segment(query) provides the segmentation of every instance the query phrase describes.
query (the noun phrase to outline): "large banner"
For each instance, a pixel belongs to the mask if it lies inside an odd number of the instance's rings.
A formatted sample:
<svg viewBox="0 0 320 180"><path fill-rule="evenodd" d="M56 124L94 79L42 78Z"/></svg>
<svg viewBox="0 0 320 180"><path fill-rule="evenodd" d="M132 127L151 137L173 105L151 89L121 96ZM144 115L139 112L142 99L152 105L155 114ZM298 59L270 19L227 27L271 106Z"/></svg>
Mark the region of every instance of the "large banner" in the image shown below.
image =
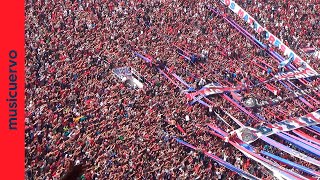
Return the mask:
<svg viewBox="0 0 320 180"><path fill-rule="evenodd" d="M313 112L301 117L285 120L272 124L258 126L257 128L244 127L237 130L235 132L239 138L243 141L247 143L249 143L253 142L262 136L268 136L276 133L285 131L289 131L302 127L311 126L315 125L320 124L320 109L314 112Z"/></svg>
<svg viewBox="0 0 320 180"><path fill-rule="evenodd" d="M230 87L218 86L219 85L209 84L207 86L206 84L203 88L196 92L190 93L189 93L185 96L190 100L195 99L193 98L199 95L204 96L206 96L211 95L225 93L223 92L237 91L238 89Z"/></svg>
<svg viewBox="0 0 320 180"><path fill-rule="evenodd" d="M262 136L261 139L262 140L270 145L271 145L289 154L294 157L298 158L302 160L313 164L319 167L320 167L320 161L317 160L302 153L293 149L278 142L268 137L264 136Z"/></svg>
<svg viewBox="0 0 320 180"><path fill-rule="evenodd" d="M212 160L234 172L235 172L242 176L247 178L248 179L258 180L259 178L256 177L246 172L241 169L240 169L229 163L210 153L205 151L206 150L199 149L199 147L196 147L189 143L177 138L173 138L180 144L186 146L194 150L195 151L200 151L206 155L207 156L211 158Z"/></svg>
<svg viewBox="0 0 320 180"><path fill-rule="evenodd" d="M237 4L232 0L221 0L221 2L225 5L242 19L249 24L251 28L252 28L259 34L263 35L265 39L269 41L272 45L278 48L283 54L284 55L291 59L291 58L294 59L293 62L296 66L297 67L302 66L300 65L305 64L310 71L313 71L313 74L319 74L306 63L296 54L288 47L278 38L272 34L266 29L262 26L250 15L243 9Z"/></svg>

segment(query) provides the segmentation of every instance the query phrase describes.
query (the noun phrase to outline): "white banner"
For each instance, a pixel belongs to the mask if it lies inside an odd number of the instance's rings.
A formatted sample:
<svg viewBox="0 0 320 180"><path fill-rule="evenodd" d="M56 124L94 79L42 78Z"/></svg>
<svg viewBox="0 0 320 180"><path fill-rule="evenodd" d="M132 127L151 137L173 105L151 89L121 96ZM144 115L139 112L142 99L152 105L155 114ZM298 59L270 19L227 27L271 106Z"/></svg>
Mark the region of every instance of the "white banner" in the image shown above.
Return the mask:
<svg viewBox="0 0 320 180"><path fill-rule="evenodd" d="M231 91L235 91L240 90L235 88L229 87L219 86L212 84L207 84L209 85L205 85L203 88L196 92L190 93L189 93L185 96L190 100L194 98L199 95L206 96L215 94L219 94L229 91L229 92Z"/></svg>
<svg viewBox="0 0 320 180"><path fill-rule="evenodd" d="M239 129L234 131L237 134L238 138L247 143L249 143L253 142L258 139L262 136L267 136L280 132L290 131L296 129L303 127L316 125L320 123L320 109L317 110L301 117L293 118L281 121L274 124L262 125L259 126L255 128L247 127L243 127Z"/></svg>

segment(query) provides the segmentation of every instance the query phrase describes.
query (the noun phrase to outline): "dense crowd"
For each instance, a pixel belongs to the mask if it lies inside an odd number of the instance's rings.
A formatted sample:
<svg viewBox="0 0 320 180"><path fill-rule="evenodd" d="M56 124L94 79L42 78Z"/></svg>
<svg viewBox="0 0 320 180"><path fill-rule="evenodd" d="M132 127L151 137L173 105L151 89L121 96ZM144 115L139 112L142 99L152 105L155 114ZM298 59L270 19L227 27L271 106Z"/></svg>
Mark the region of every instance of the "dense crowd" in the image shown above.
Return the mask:
<svg viewBox="0 0 320 180"><path fill-rule="evenodd" d="M213 104L213 113L208 113L208 109L200 104L188 106L188 100L178 87L159 74L157 69L134 55L134 51L150 55L154 60L165 61L167 67L183 79L196 89L202 79L207 83L213 82L228 86L239 87L246 85L255 86L249 91L240 91L242 97L252 93L258 98L264 99L279 95L284 96L290 92L285 85L293 89L311 87L320 84L319 78L314 78L306 84L297 80L280 82L276 81L268 83L279 91L276 95L263 85L257 85L278 72L278 62L272 57L266 54L238 32L218 15L208 9L207 5L214 6L235 20L244 27L249 27L217 1L203 0L198 1L154 0L150 1L134 0L128 1L112 0L26 0L26 7L26 133L26 179L60 179L73 164L84 164L88 167L80 179L240 179L239 175L221 166L203 154L201 150L206 150L243 170L263 179L272 179L272 174L263 166L248 158L235 148L222 140L210 134L204 125L208 123L214 124L228 133L240 127L232 119L231 115L245 125L254 127L264 123L272 123L292 117L304 115L317 109L320 99L318 91L304 97L312 106L308 106L298 99L282 102L273 106L267 106L254 110L248 109L256 118L249 116L220 95L209 97ZM296 52L307 46L320 47L319 28L320 0L280 1L248 0L236 2L250 13ZM128 65L140 73L147 82L142 89L131 89L127 87L113 75L112 69ZM188 62L179 55L175 46L183 48L198 57L205 57L203 62L195 63ZM172 137L178 137L199 147L199 151L194 151L178 144ZM320 67L317 59L308 58L310 66L319 72ZM292 157L291 160L314 169L318 168ZM255 146L264 147L263 142L258 142ZM245 28L251 33L257 35L250 28ZM274 154L282 155L273 149ZM299 53L304 58L308 57Z"/></svg>

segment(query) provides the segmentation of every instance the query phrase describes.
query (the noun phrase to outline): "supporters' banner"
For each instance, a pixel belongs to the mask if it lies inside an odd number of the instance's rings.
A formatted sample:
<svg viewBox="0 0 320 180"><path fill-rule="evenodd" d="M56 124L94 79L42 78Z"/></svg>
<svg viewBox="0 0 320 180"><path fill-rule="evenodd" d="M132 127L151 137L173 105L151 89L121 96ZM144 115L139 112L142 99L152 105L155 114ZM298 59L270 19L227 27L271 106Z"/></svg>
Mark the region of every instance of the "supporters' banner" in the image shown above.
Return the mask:
<svg viewBox="0 0 320 180"><path fill-rule="evenodd" d="M225 87L212 84L207 84L209 85L206 85L201 89L198 91L193 93L189 93L186 95L189 100L190 100L199 95L203 95L206 96L211 95L225 93L223 92L237 91L238 89L233 88L229 87Z"/></svg>
<svg viewBox="0 0 320 180"><path fill-rule="evenodd" d="M130 67L118 67L120 68L116 68L112 70L115 76L116 76L120 79L122 79L120 80L124 79L124 77L133 75L132 74L131 69Z"/></svg>
<svg viewBox="0 0 320 180"><path fill-rule="evenodd" d="M294 91L290 93L285 97L278 96L272 99L268 100L262 100L256 99L252 97L244 98L242 98L242 104L246 107L252 108L255 107L260 107L268 105L272 105L276 104L280 102L286 101L290 99L297 98L301 96L307 95L314 91L318 91L320 90L320 86L316 86L318 87L302 90Z"/></svg>
<svg viewBox="0 0 320 180"><path fill-rule="evenodd" d="M302 69L286 73L281 74L276 76L275 79L281 80L286 79L297 79L310 77L319 75L318 74L318 73L313 70L310 66L303 61L302 60L299 64L299 67L301 64L304 69ZM250 34L240 26L232 20L223 15L217 10L210 8L210 9L216 13L218 13L223 16L223 18L227 21L242 34L247 37L253 42L257 45L263 48L273 56L281 62L286 60L283 58L277 53L267 48L267 46L265 45ZM289 57L289 59L294 59L291 57Z"/></svg>
<svg viewBox="0 0 320 180"><path fill-rule="evenodd" d="M319 74L314 70L307 64L296 54L288 47L278 38L272 34L266 29L257 22L256 20L237 4L232 0L221 0L221 2L225 5L242 19L249 24L251 28L252 28L259 34L260 34L274 46L278 48L285 56L288 56L288 58L293 59L293 63L298 67L302 64L304 63L310 71L313 71L313 74Z"/></svg>
<svg viewBox="0 0 320 180"><path fill-rule="evenodd" d="M296 130L292 131L293 133L300 137L306 139L304 140L308 140L308 141L318 145L319 147L320 145L320 140L317 139L311 135L305 133L299 130ZM320 167L320 163L319 161L319 165Z"/></svg>
<svg viewBox="0 0 320 180"><path fill-rule="evenodd" d="M130 67L121 67L113 69L113 74L128 86L134 88L143 88L143 84L144 80L142 79L143 77L136 71Z"/></svg>
<svg viewBox="0 0 320 180"><path fill-rule="evenodd" d="M310 153L318 157L320 157L320 151L312 147L308 146L308 145L296 140L297 139L294 139L288 136L281 133L277 133L278 136L288 142L289 142L299 149L304 151L305 152Z"/></svg>
<svg viewBox="0 0 320 180"><path fill-rule="evenodd" d="M314 144L298 136L296 136L286 132L281 133L295 140L303 143L317 150L319 153L320 155L320 150L319 152L320 146L316 144Z"/></svg>
<svg viewBox="0 0 320 180"><path fill-rule="evenodd" d="M297 173L287 169L279 165L272 161L261 156L261 155L254 152L250 145L245 144L241 143L240 144L236 142L230 141L228 142L231 144L240 151L246 156L261 164L268 169L273 172L273 175L279 179L308 179L304 177Z"/></svg>
<svg viewBox="0 0 320 180"><path fill-rule="evenodd" d="M273 159L277 160L277 161L290 166L300 170L313 176L317 176L320 177L320 173L309 168L293 162L288 160L275 155L266 151L261 151L260 153Z"/></svg>
<svg viewBox="0 0 320 180"><path fill-rule="evenodd" d="M260 134L266 136L273 134L280 131L290 131L301 127L310 126L316 125L320 123L320 109L318 110L310 113L304 116L287 120L284 120L276 123L272 125L262 126L258 126L257 129Z"/></svg>
<svg viewBox="0 0 320 180"><path fill-rule="evenodd" d="M261 139L262 140L267 143L289 154L292 156L300 159L313 164L319 167L320 167L320 161L317 160L302 153L284 145L276 141L271 139L271 138L264 136L262 136Z"/></svg>
<svg viewBox="0 0 320 180"><path fill-rule="evenodd" d="M304 116L297 118L286 120L281 121L274 124L263 125L259 126L256 128L244 127L239 129L234 132L236 132L238 137L245 142L250 143L258 139L259 137L264 136L268 136L274 134L278 132L286 131L290 131L301 127L310 126L316 125L320 123L320 109L316 111L308 114Z"/></svg>
<svg viewBox="0 0 320 180"><path fill-rule="evenodd" d="M284 178L285 179L308 179L303 176L299 175L299 174L292 171L283 167L282 167L278 164L265 158L258 153L258 149L256 149L250 145L245 143L239 139L234 136L235 131L231 132L230 135L229 135L218 128L214 127L213 125L207 124L209 127L217 133L221 134L223 136L219 138L221 138L228 142L248 157L261 164L270 170L275 174L273 175L277 177L280 179Z"/></svg>
<svg viewBox="0 0 320 180"><path fill-rule="evenodd" d="M211 158L212 160L234 172L235 172L244 177L248 179L258 180L259 178L256 177L246 172L241 169L240 169L229 163L210 153L196 147L191 144L188 143L180 139L176 138L174 138L177 142L194 150L195 151L200 151L206 155L207 156Z"/></svg>
<svg viewBox="0 0 320 180"><path fill-rule="evenodd" d="M289 72L278 74L274 76L277 80L281 80L296 79L306 78L316 76L319 74L310 68L308 66L307 68L299 70L296 70Z"/></svg>

